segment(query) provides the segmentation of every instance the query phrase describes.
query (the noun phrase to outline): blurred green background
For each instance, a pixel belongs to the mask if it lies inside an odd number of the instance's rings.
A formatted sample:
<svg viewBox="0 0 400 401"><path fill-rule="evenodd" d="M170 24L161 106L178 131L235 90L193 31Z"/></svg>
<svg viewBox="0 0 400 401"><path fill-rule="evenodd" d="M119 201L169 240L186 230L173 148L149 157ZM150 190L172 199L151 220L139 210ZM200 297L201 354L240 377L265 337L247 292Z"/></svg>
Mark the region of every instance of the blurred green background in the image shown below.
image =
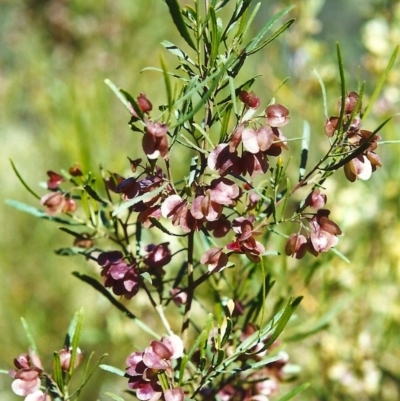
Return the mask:
<svg viewBox="0 0 400 401"><path fill-rule="evenodd" d="M52 224L14 210L4 203L4 199L15 199L37 206L37 201L19 183L9 164L10 157L28 183L40 194L46 193L37 183L46 181L46 170L67 169L77 161L86 169L97 171L100 164L109 170L129 175L126 157L140 154L139 143L127 125L129 115L103 81L107 77L134 95L143 90L155 105L165 102L163 81L156 72L139 73L145 66L158 66L161 52L172 70L175 60L158 45L163 39L182 44L172 25L166 6L161 0L0 0L0 113L1 159L0 270L2 287L0 294L0 368L11 369L13 358L27 350L28 343L19 319L23 315L30 324L45 363L50 364L52 351L60 349L73 312L84 306L86 313L82 345L87 355L94 349L97 356L109 351L106 362L124 368L124 359L132 350L145 347L149 340L104 300L71 275L74 270L90 274L97 270L82 259L57 257L52 250L70 245L70 238ZM312 386L298 400L399 400L400 396L400 238L399 207L400 151L398 145L381 145L378 151L384 165L368 182L347 183L340 174L328 184L328 207L344 232L338 247L351 261L351 265L330 254L316 260L312 257L297 261L281 257L267 263L277 283L276 294L306 296L298 314L298 327L307 330L324 315L328 324L324 330L299 342L288 342L287 349L293 362L303 366L299 380L312 382ZM340 41L345 61L348 90L355 90L359 80L367 80L365 105L396 45L400 43L400 3L387 0L325 0L274 1L264 0L254 26L255 30L277 11L290 3L297 5L291 14L298 20L282 37L250 60L247 67L248 76L263 74L254 88L266 104L284 77L292 77L278 92L277 99L291 110L292 122L284 131L289 138L301 136L304 119L311 125L311 160L317 160L327 146L322 127L324 121L321 91L312 69L319 71L327 87L329 112L335 115L340 89L337 72L335 42ZM397 62L380 97L364 127L372 130L387 117L400 111L400 66ZM98 372L82 398L88 400L107 399L103 392L124 390L126 382L103 372ZM7 401L21 399L11 393L11 378L0 374L0 399ZM383 140L399 140L399 119L395 117L382 131ZM139 296L132 301L131 309L140 314L142 300Z"/></svg>

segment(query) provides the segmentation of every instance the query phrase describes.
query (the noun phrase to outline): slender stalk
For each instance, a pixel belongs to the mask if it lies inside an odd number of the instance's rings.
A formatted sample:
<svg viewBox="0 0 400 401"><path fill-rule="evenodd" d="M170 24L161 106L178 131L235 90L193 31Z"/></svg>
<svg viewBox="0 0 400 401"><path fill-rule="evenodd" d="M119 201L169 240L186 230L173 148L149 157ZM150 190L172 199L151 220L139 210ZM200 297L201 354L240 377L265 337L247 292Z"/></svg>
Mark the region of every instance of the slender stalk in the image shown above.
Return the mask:
<svg viewBox="0 0 400 401"><path fill-rule="evenodd" d="M194 289L195 291L193 273L194 275L193 266L194 238L194 233L193 231L188 234L188 258L187 271L188 283L187 298L187 302L185 306L184 318L181 331L182 335L183 342L186 346L187 341L189 324L190 322L191 307L193 299Z"/></svg>

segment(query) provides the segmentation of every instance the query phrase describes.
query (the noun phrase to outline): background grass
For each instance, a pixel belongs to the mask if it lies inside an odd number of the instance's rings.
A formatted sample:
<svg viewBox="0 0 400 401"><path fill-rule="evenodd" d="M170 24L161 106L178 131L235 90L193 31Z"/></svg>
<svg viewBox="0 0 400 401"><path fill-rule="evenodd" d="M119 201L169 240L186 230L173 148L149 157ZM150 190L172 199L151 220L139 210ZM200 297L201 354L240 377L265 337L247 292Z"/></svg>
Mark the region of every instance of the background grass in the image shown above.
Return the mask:
<svg viewBox="0 0 400 401"><path fill-rule="evenodd" d="M108 78L135 95L143 90L156 106L165 101L162 77L154 72L139 73L145 66L158 66L161 51L171 69L175 60L158 45L163 39L183 43L173 29L165 4L159 0L112 1L42 0L4 1L0 2L0 112L1 158L0 268L2 287L0 294L0 368L9 369L15 356L26 351L28 343L19 320L23 315L30 324L45 363L50 364L51 352L61 348L65 331L74 312L83 305L86 312L82 346L87 354L94 349L97 356L110 351L106 362L124 368L124 358L133 350L143 348L149 340L105 301L70 274L75 270L94 274L98 270L81 259L56 256L52 250L70 245L70 238L52 225L12 209L4 203L4 199L15 199L37 206L37 200L24 190L12 171L8 158L13 160L24 178L40 195L46 192L35 184L46 180L46 170L66 169L77 161L87 170L97 171L100 164L109 170L128 174L127 156L140 155L140 143L127 126L128 114L103 81ZM312 400L398 400L400 396L400 335L400 249L399 196L400 154L398 145L383 145L378 149L384 165L368 182L349 183L339 176L328 184L328 206L344 232L338 248L352 261L349 265L333 254L316 259L311 257L296 261L282 257L267 260L267 267L277 281L275 295L305 295L296 320L286 334L288 351L293 362L303 366L300 380L312 382L311 388L297 399ZM290 108L292 120L284 133L290 137L301 137L304 119L310 124L312 133L310 161L317 160L327 146L322 129L324 120L320 88L312 69L317 69L327 86L329 113L335 113L340 90L336 63L335 40L341 41L349 90L356 89L360 80L367 79L366 103L400 37L400 8L397 2L365 0L344 1L299 0L292 14L298 20L279 40L251 59L247 68L248 77L262 73L255 89L265 104L286 76L292 77L277 93L277 100ZM388 116L398 112L400 70L398 61L364 128L373 129ZM125 388L126 382L100 371L85 392L83 400L107 399L102 393ZM293 2L286 1L263 1L254 29L280 8ZM394 118L382 131L383 140L399 140L398 118ZM9 377L0 374L0 400L20 399L11 393ZM135 312L145 311L145 301L140 296L131 301ZM325 326L325 329L299 342L292 337ZM276 249L280 243L267 244Z"/></svg>

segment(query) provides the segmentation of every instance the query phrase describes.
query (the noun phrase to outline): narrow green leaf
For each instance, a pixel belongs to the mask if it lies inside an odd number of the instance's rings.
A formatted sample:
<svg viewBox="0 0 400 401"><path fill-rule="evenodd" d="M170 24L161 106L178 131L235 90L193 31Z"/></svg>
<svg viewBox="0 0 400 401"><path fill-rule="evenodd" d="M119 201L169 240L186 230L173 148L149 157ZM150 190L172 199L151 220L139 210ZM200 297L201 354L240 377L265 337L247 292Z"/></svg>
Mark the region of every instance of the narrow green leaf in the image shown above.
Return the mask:
<svg viewBox="0 0 400 401"><path fill-rule="evenodd" d="M329 118L327 103L327 98L326 89L323 81L321 76L320 75L317 70L313 70L314 74L315 74L320 85L323 99L323 106L324 114L325 118Z"/></svg>
<svg viewBox="0 0 400 401"><path fill-rule="evenodd" d="M33 350L36 355L39 356L37 347L31 330L28 324L25 319L21 317L21 322L27 337L29 343L29 347Z"/></svg>
<svg viewBox="0 0 400 401"><path fill-rule="evenodd" d="M144 272L139 275L143 278L143 279L147 281L151 284L152 284L152 280L151 276L148 272Z"/></svg>
<svg viewBox="0 0 400 401"><path fill-rule="evenodd" d="M251 365L247 365L247 369L258 369L274 362L278 361L282 359L282 356L280 355L276 355L264 359ZM256 354L257 356L257 353Z"/></svg>
<svg viewBox="0 0 400 401"><path fill-rule="evenodd" d="M282 10L270 19L264 26L260 31L255 38L252 39L245 49L246 53L249 54L259 45L268 30L284 15L291 11L294 7L295 6L288 6Z"/></svg>
<svg viewBox="0 0 400 401"><path fill-rule="evenodd" d="M231 116L232 110L232 104L228 104L223 115L220 132L219 139L219 143L222 143L228 134L228 128Z"/></svg>
<svg viewBox="0 0 400 401"><path fill-rule="evenodd" d="M121 93L120 89L109 79L105 79L104 81L111 89L118 98L124 105L129 111L129 103L125 96Z"/></svg>
<svg viewBox="0 0 400 401"><path fill-rule="evenodd" d="M9 159L13 170L17 177L21 183L27 190L30 193L36 198L39 199L41 199L39 195L34 192L23 179L19 172L18 171L12 159Z"/></svg>
<svg viewBox="0 0 400 401"><path fill-rule="evenodd" d="M263 48L265 47L279 36L292 25L295 20L296 19L290 19L285 23L273 34L269 37L263 41L257 46L252 49L251 51L246 51L247 55L250 55L255 53L259 51Z"/></svg>
<svg viewBox="0 0 400 401"><path fill-rule="evenodd" d="M70 347L72 347L70 364L69 368L68 373L69 378L71 378L74 372L75 368L75 363L79 350L79 345L80 337L82 329L84 314L83 307L77 312L76 312L73 320L72 321L68 330L67 338L71 341Z"/></svg>
<svg viewBox="0 0 400 401"><path fill-rule="evenodd" d="M70 395L70 400L74 399L75 396L78 397L82 389L90 379L97 370L101 362L107 354L103 354L96 362L89 371L90 364L94 354L94 352L92 352L86 362L85 366L84 373L81 377L81 380L78 388Z"/></svg>
<svg viewBox="0 0 400 401"><path fill-rule="evenodd" d="M126 372L116 367L110 365L102 364L99 367L103 370L107 371L122 377L125 377L125 374Z"/></svg>
<svg viewBox="0 0 400 401"><path fill-rule="evenodd" d="M53 355L53 378L59 388L64 388L64 383L62 370L60 356L58 352L54 352Z"/></svg>
<svg viewBox="0 0 400 401"><path fill-rule="evenodd" d="M394 51L385 70L380 78L376 87L365 110L362 114L361 118L365 119L367 118L371 111L372 107L378 98L381 92L385 82L396 60L398 54L399 48L399 46L397 46Z"/></svg>
<svg viewBox="0 0 400 401"><path fill-rule="evenodd" d="M118 396L114 394L109 392L107 392L103 393L112 399L116 401L126 401L123 398Z"/></svg>
<svg viewBox="0 0 400 401"><path fill-rule="evenodd" d="M183 51L174 44L168 41L165 40L161 42L162 47L163 46L174 55L181 59L182 59L191 64L194 66L196 65L194 61Z"/></svg>
<svg viewBox="0 0 400 401"><path fill-rule="evenodd" d="M230 93L231 97L231 104L232 104L235 115L238 116L239 114L237 106L237 98L236 100L237 94L235 88L235 83L233 77L229 76L228 78L229 82Z"/></svg>
<svg viewBox="0 0 400 401"><path fill-rule="evenodd" d="M305 383L297 387L284 396L278 399L277 401L287 401L291 399L305 390L310 387L310 383Z"/></svg>
<svg viewBox="0 0 400 401"><path fill-rule="evenodd" d="M123 312L126 316L134 321L141 329L149 334L154 338L159 338L160 336L138 318L122 304L114 298L110 292L99 282L94 278L80 273L75 271L76 272L71 273L76 277L90 285L98 291L104 296L118 309Z"/></svg>
<svg viewBox="0 0 400 401"><path fill-rule="evenodd" d="M344 261L349 264L351 263L349 259L342 253L336 248L331 248L330 250L336 255Z"/></svg>
<svg viewBox="0 0 400 401"><path fill-rule="evenodd" d="M233 57L229 58L224 64L217 72L213 74L200 84L199 86L201 86L211 79L214 79L206 93L201 96L201 100L192 109L189 113L181 117L171 128L172 129L181 125L185 122L192 118L202 107L208 100L210 96L214 91L218 85L221 77L223 76L234 61Z"/></svg>
<svg viewBox="0 0 400 401"><path fill-rule="evenodd" d="M64 248L60 248L54 251L56 255L63 256L69 256L86 255L90 254L93 249L94 248L87 248L89 249L77 247L66 247Z"/></svg>
<svg viewBox="0 0 400 401"><path fill-rule="evenodd" d="M182 16L181 10L177 1L178 0L165 0L166 3L168 7L174 23L177 29L183 38L190 47L194 50L196 50L195 44L194 43L188 31Z"/></svg>
<svg viewBox="0 0 400 401"><path fill-rule="evenodd" d="M160 61L161 67L163 74L167 95L168 109L171 113L172 110L173 102L173 97L171 85L170 76L169 76L167 68L164 61L163 57L160 55Z"/></svg>
<svg viewBox="0 0 400 401"><path fill-rule="evenodd" d="M261 2L260 2L255 5L253 10L249 18L246 21L246 15L243 15L243 18L241 19L239 27L236 36L239 36L244 37L249 29L252 23L260 8L261 4ZM247 9L246 12L247 14Z"/></svg>
<svg viewBox="0 0 400 401"><path fill-rule="evenodd" d="M157 188L152 191L136 197L132 199L121 204L118 208L113 211L112 216L114 216L118 215L121 211L125 210L134 205L142 201L147 201L151 199L161 192L167 187L168 183L164 183L161 187Z"/></svg>
<svg viewBox="0 0 400 401"><path fill-rule="evenodd" d="M285 308L282 314L277 323L273 332L268 338L268 339L265 344L264 348L266 349L274 343L274 342L279 336L286 326L295 309L296 309L302 298L303 297L297 297L293 302L289 302Z"/></svg>
<svg viewBox="0 0 400 401"><path fill-rule="evenodd" d="M180 234L174 233L166 229L156 218L150 217L149 218L149 219L153 225L159 229L164 233L170 235L170 236L183 237L187 236L187 234Z"/></svg>
<svg viewBox="0 0 400 401"><path fill-rule="evenodd" d="M185 370L186 365L190 360L193 355L198 348L200 351L204 350L207 341L213 324L213 316L210 312L207 317L204 328L200 334L197 338L186 357L182 359L182 362L180 368L179 381L179 385L181 385L183 378Z"/></svg>
<svg viewBox="0 0 400 401"><path fill-rule="evenodd" d="M148 71L152 71L163 72L161 68L153 67L144 67L140 72ZM185 82L188 82L188 79L183 77L179 75L174 73L168 72L169 75L173 77L177 78Z"/></svg>
<svg viewBox="0 0 400 401"><path fill-rule="evenodd" d="M213 148L214 150L215 146L212 141L208 134L207 134L201 126L196 123L191 124L196 128L196 129L207 141L210 145L212 150Z"/></svg>
<svg viewBox="0 0 400 401"><path fill-rule="evenodd" d="M103 206L107 206L108 203L100 197L94 189L89 185L84 185L83 187L84 189L91 197L92 198L103 205Z"/></svg>
<svg viewBox="0 0 400 401"><path fill-rule="evenodd" d="M341 94L341 103L339 119L337 125L338 127L342 127L343 117L344 119L345 107L346 85L344 71L344 67L340 46L338 42L336 44L337 50L338 64L340 76Z"/></svg>
<svg viewBox="0 0 400 401"><path fill-rule="evenodd" d="M217 58L220 45L221 37L221 24L220 20L216 17L216 15L215 11L213 7L209 7L209 12L211 24L211 46L210 61L210 65L214 65L216 58Z"/></svg>

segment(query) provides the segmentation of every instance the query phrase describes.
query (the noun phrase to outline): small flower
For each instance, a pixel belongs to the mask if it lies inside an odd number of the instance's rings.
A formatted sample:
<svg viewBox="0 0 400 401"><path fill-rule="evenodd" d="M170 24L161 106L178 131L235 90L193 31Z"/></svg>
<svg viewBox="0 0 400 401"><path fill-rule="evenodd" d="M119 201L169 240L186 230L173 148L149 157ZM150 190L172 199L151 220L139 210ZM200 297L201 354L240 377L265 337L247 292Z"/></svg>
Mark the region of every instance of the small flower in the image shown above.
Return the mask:
<svg viewBox="0 0 400 401"><path fill-rule="evenodd" d="M65 204L65 200L63 194L60 192L52 192L45 195L41 198L40 202L45 208L46 214L50 215L50 216L58 214L62 212Z"/></svg>
<svg viewBox="0 0 400 401"><path fill-rule="evenodd" d="M346 177L350 182L354 182L358 178L362 180L368 180L371 176L373 171L371 162L368 157L362 154L355 157L345 164L344 168L344 172Z"/></svg>
<svg viewBox="0 0 400 401"><path fill-rule="evenodd" d="M230 231L231 227L231 223L223 213L217 220L211 221L207 221L206 226L207 231L212 231L213 235L217 238L221 238L225 236Z"/></svg>
<svg viewBox="0 0 400 401"><path fill-rule="evenodd" d="M173 288L170 290L170 294L172 297L172 299L177 306L185 305L187 303L187 299L188 295L186 291L182 289L178 288Z"/></svg>
<svg viewBox="0 0 400 401"><path fill-rule="evenodd" d="M249 218L241 217L237 218L233 220L232 227L236 234L236 240L233 242L227 245L227 249L231 250L232 252L239 253L244 253L252 262L259 263L262 255L265 251L264 246L259 242L254 239L254 236L258 235L261 233L253 230L253 226L254 216L247 217Z"/></svg>
<svg viewBox="0 0 400 401"><path fill-rule="evenodd" d="M151 269L156 271L162 269L162 267L168 264L171 260L171 252L169 248L169 243L165 242L158 245L152 244L147 245L145 249L147 253L143 260L145 264L147 264Z"/></svg>
<svg viewBox="0 0 400 401"><path fill-rule="evenodd" d="M184 401L184 392L182 389L178 388L174 388L172 389L168 389L164 391L164 395L165 401Z"/></svg>
<svg viewBox="0 0 400 401"><path fill-rule="evenodd" d="M348 115L352 114L356 107L359 96L357 92L353 91L349 93L348 93L345 98L344 113ZM340 98L338 102L338 113L340 114L342 103L342 99Z"/></svg>
<svg viewBox="0 0 400 401"><path fill-rule="evenodd" d="M272 144L275 139L275 136L270 126L261 126L257 131L251 128L245 128L242 133L242 137L243 145L250 153L256 154L260 152L264 152L270 148Z"/></svg>
<svg viewBox="0 0 400 401"><path fill-rule="evenodd" d="M294 233L289 236L289 237L286 243L285 250L286 255L289 256L293 256L299 259L303 258L306 253L308 249L308 241L306 237L303 235Z"/></svg>
<svg viewBox="0 0 400 401"><path fill-rule="evenodd" d="M316 252L327 252L331 248L337 245L338 241L337 236L342 234L340 227L334 222L328 218L329 214L330 214L329 210L324 209L320 209L315 216L311 219L310 224L310 236L311 244L313 248Z"/></svg>
<svg viewBox="0 0 400 401"><path fill-rule="evenodd" d="M149 113L152 109L152 104L145 94L142 91L139 96L137 98L137 103L143 113Z"/></svg>
<svg viewBox="0 0 400 401"><path fill-rule="evenodd" d="M161 207L161 213L164 218L172 218L172 224L175 226L180 226L184 232L190 232L191 230L188 224L188 214L187 201L182 199L179 195L171 195L165 199Z"/></svg>
<svg viewBox="0 0 400 401"><path fill-rule="evenodd" d="M69 168L69 174L74 177L82 176L83 174L81 168L79 164L75 163L74 165Z"/></svg>
<svg viewBox="0 0 400 401"><path fill-rule="evenodd" d="M14 364L17 369L8 371L10 375L15 379L12 384L12 389L14 393L20 396L26 396L33 394L39 390L41 383L40 379L40 375L43 371L42 365L40 360L33 350L29 349L29 354L22 354L18 357L14 359Z"/></svg>
<svg viewBox="0 0 400 401"><path fill-rule="evenodd" d="M196 197L193 201L191 207L190 212L194 218L200 220L205 219L208 221L213 221L218 220L221 214L223 209L223 205L212 200L211 198L211 194L210 190L207 190L205 196L201 195Z"/></svg>
<svg viewBox="0 0 400 401"><path fill-rule="evenodd" d="M102 268L101 274L103 278L104 287L112 287L113 291L115 295L125 296L125 298L130 299L138 293L140 281L138 270L135 262L129 265L123 259L122 252L117 251L102 252L98 257L98 263Z"/></svg>
<svg viewBox="0 0 400 401"><path fill-rule="evenodd" d="M162 123L146 121L146 131L143 137L142 143L143 149L145 153L149 159L156 159L161 156L163 158L167 157L168 151L168 138L167 136L168 128L167 124L162 124Z"/></svg>
<svg viewBox="0 0 400 401"><path fill-rule="evenodd" d="M205 254L200 258L200 263L208 265L208 272L218 272L225 268L228 262L228 255L223 252L223 248L216 247L212 247L212 248L205 252Z"/></svg>
<svg viewBox="0 0 400 401"><path fill-rule="evenodd" d="M61 183L64 179L61 175L55 172L51 171L47 171L47 175L49 176L49 180L47 182L47 188L51 190L54 190L58 188Z"/></svg>
<svg viewBox="0 0 400 401"><path fill-rule="evenodd" d="M217 170L221 176L225 175L232 172L234 173L241 174L241 160L237 154L236 150L230 151L230 145L226 143L218 145L214 150L210 152L207 161L208 167L213 170Z"/></svg>
<svg viewBox="0 0 400 401"><path fill-rule="evenodd" d="M326 203L327 199L326 195L321 193L320 189L316 189L309 194L305 202L306 204L307 205L317 210L323 208Z"/></svg>
<svg viewBox="0 0 400 401"><path fill-rule="evenodd" d="M159 341L154 340L150 343L150 347L146 348L143 354L143 361L146 366L151 369L158 370L170 370L172 367L170 360L180 358L183 354L183 343L179 336L175 335L172 335L167 337L165 336Z"/></svg>
<svg viewBox="0 0 400 401"><path fill-rule="evenodd" d="M72 353L72 347L69 347L69 349L64 348L59 351L58 353L60 357L61 367L61 368L64 372L68 372L70 368ZM76 360L75 358L74 368L78 367L82 360L83 360L83 356L82 351L78 347L76 354Z"/></svg>
<svg viewBox="0 0 400 401"><path fill-rule="evenodd" d="M328 137L332 137L337 129L338 128L338 124L339 118L335 116L332 116L325 121L324 128L325 133Z"/></svg>

